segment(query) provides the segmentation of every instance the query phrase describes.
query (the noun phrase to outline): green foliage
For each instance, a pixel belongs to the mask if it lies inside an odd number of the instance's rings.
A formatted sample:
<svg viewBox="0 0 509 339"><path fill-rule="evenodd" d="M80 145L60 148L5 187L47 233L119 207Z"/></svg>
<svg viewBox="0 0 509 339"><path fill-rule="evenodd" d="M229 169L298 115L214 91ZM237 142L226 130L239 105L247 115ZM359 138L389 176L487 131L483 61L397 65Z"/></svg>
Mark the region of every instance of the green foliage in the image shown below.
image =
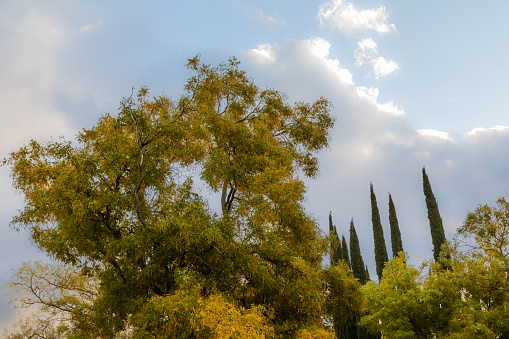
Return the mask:
<svg viewBox="0 0 509 339"><path fill-rule="evenodd" d="M328 314L330 318L329 321L333 323L335 332L338 333L344 333L344 329L352 326L355 321L357 314L361 311L362 299L360 282L355 278L345 262L341 262L336 265L330 267L324 272L326 284L326 299L325 303Z"/></svg>
<svg viewBox="0 0 509 339"><path fill-rule="evenodd" d="M507 279L509 268L509 203L503 198L499 198L495 206L479 205L474 212L468 214L464 223L458 230L458 236L456 240L456 248L452 253L453 257L452 264L454 272L460 277L464 292L464 299L466 306L464 311L465 317L460 319L458 326L466 328L463 333L470 329L473 333L479 333L479 338L483 335L502 338L509 336L509 283ZM461 253L457 248L466 248L470 249Z"/></svg>
<svg viewBox="0 0 509 339"><path fill-rule="evenodd" d="M387 264L383 273L383 278L379 284L370 281L364 288L367 314L362 317L361 324L368 327L373 331L380 331L384 338L426 338L441 337L446 331L457 302L461 300L460 288L450 271L437 275L431 275L424 281L420 280L419 271L407 264L403 251Z"/></svg>
<svg viewBox="0 0 509 339"><path fill-rule="evenodd" d="M391 234L391 242L393 257L394 257L400 252L404 251L402 243L400 230L398 221L396 211L391 195L389 193L389 219Z"/></svg>
<svg viewBox="0 0 509 339"><path fill-rule="evenodd" d="M86 313L72 313L69 330L79 335L96 337L109 336L127 329L132 318L154 327L147 317L157 314L158 307L179 309L179 296L190 302L210 299L239 314L239 321L252 315L249 310L270 310L273 315L269 321L276 335L287 337L308 326L321 326L323 282L320 264L327 247L326 238L321 235L317 224L303 209L305 186L298 173L314 178L319 170L315 152L327 146L334 119L329 113L330 102L322 98L313 103L287 104L285 95L272 89L261 90L239 67L235 59L215 67L207 66L194 57L187 66L196 74L185 85L186 93L176 103L163 96L150 98L148 88L141 88L137 95L123 99L117 116L105 114L96 125L77 134L75 143L63 140L41 143L34 140L9 156L3 163L11 166L14 185L25 197L26 205L13 220L15 228L25 228L36 245L55 260L95 277L98 281L96 297L86 305ZM213 191L220 193L221 216L210 210L208 202L193 189L193 172ZM178 279L183 270L200 282L200 299L194 293L187 300ZM190 316L183 305L182 314Z"/></svg>
<svg viewBox="0 0 509 339"><path fill-rule="evenodd" d="M387 253L385 240L384 238L382 225L375 195L372 183L370 183L370 188L371 206L372 214L371 212L372 219L374 242L374 249L375 253L376 269L379 281L382 279L382 274L385 263L389 261Z"/></svg>
<svg viewBox="0 0 509 339"><path fill-rule="evenodd" d="M458 230L458 236L453 247L444 246L439 262L428 265L428 273L421 276L417 270L407 264L403 252L386 265L382 281L378 284L371 282L364 287L363 292L366 300L365 313L360 323L374 331L381 331L385 338L503 338L509 336L509 291L507 278L509 263L509 204L501 197L494 208L484 204L478 207L473 213L469 213L464 223ZM468 250L462 252L458 249L466 247ZM444 265L450 269L443 269Z"/></svg>
<svg viewBox="0 0 509 339"><path fill-rule="evenodd" d="M342 237L342 254L341 259L346 263L349 268L351 268L351 266L348 249L347 243L345 238L343 234Z"/></svg>
<svg viewBox="0 0 509 339"><path fill-rule="evenodd" d="M446 239L441 216L439 212L438 205L434 196L432 190L429 180L424 168L424 166L422 170L423 178L423 189L426 201L427 210L431 233L433 245L433 255L436 262L438 262L440 258L440 254L442 245L446 243Z"/></svg>
<svg viewBox="0 0 509 339"><path fill-rule="evenodd" d="M359 280L361 284L365 284L367 280L366 279L366 274L367 270L365 268L364 262L361 253L359 242L355 228L354 223L352 218L350 225L350 255L352 271L355 278Z"/></svg>

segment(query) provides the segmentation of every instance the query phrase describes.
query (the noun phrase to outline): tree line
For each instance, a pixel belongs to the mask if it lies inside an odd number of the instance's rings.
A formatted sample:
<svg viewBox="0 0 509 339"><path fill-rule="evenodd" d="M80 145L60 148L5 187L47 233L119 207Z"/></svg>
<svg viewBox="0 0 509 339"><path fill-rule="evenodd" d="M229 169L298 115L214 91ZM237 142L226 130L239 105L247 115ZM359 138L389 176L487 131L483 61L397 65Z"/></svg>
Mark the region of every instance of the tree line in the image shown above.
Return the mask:
<svg viewBox="0 0 509 339"><path fill-rule="evenodd" d="M50 262L27 262L11 277L10 294L18 306L35 308L35 314L19 320L4 338L381 338L423 338L472 336L482 338L508 337L508 264L509 205L502 198L496 207L481 206L468 216L454 242L446 242L442 222L424 168L423 179L434 249L434 260L424 264L429 270L424 276L406 262L394 204L389 196L391 241L394 258L388 259L374 189L370 184L375 253L379 283L372 282L362 257L353 219L350 224L349 247L344 236L340 239L329 215L329 235L322 233L317 222L302 208L306 190L302 177L317 177L318 168L317 152L329 145L330 132L335 122L327 99L289 104L286 95L274 89L261 89L240 68L236 58L212 67L193 57L186 66L193 72L177 101L163 95L151 97L147 87L122 100L117 115L104 114L92 128L82 130L73 141L30 142L4 159L2 164L10 166L14 187L25 197L25 205L12 220L13 229L26 229L32 242L50 258ZM218 193L216 202L209 200L195 184L198 177L210 191ZM460 251L460 240L471 246L469 251ZM220 213L209 206L220 203ZM322 264L328 253L331 265Z"/></svg>
<svg viewBox="0 0 509 339"><path fill-rule="evenodd" d="M349 247L343 234L340 241L337 228L333 223L331 211L329 218L330 251L329 256L330 265L334 266L340 263L347 266L352 272L355 278L363 285L371 280L368 269L363 260L353 218L350 223L350 238ZM439 263L442 246L446 245L445 233L437 202L433 194L429 180L424 167L422 171L423 179L423 186L434 250L433 250L435 262ZM376 269L378 281L382 282L384 268L389 261L384 234L377 202L372 182L370 185L370 191L371 211ZM368 333L366 328L358 325L360 318L359 314L355 314L351 320L345 324L335 327L337 337L353 339L359 338L380 338L382 333ZM391 246L393 257L405 256L396 210L391 194L389 192L389 218Z"/></svg>

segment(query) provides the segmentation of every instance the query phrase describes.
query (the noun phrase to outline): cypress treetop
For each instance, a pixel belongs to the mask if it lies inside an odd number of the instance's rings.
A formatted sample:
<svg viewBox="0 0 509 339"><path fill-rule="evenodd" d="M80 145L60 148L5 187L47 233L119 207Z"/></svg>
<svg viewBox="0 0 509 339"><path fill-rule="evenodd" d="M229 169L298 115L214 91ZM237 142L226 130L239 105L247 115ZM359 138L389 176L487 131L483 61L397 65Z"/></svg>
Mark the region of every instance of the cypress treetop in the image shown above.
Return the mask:
<svg viewBox="0 0 509 339"><path fill-rule="evenodd" d="M433 245L433 254L435 262L439 261L441 249L442 244L446 243L446 239L442 219L439 212L438 205L434 196L432 190L429 180L424 167L422 168L423 180L423 189L426 200L426 203L431 234Z"/></svg>
<svg viewBox="0 0 509 339"><path fill-rule="evenodd" d="M359 279L361 284L365 284L366 282L365 265L362 257L358 238L356 232L353 220L352 218L350 225L350 254L351 266L353 274L355 278Z"/></svg>
<svg viewBox="0 0 509 339"><path fill-rule="evenodd" d="M331 212L330 211L329 218L329 232L331 239L330 250L329 254L330 264L332 266L338 263L340 259L342 254L341 245L337 232L336 227L333 225Z"/></svg>
<svg viewBox="0 0 509 339"><path fill-rule="evenodd" d="M391 234L391 241L393 258L397 256L398 252L403 251L403 247L402 243L400 230L395 208L392 198L389 192L389 219Z"/></svg>
<svg viewBox="0 0 509 339"><path fill-rule="evenodd" d="M372 210L372 219L374 242L375 257L376 265L376 269L379 281L381 281L383 272L384 264L389 261L388 258L386 246L379 212L377 205L376 197L374 192L372 183L370 183L371 206Z"/></svg>

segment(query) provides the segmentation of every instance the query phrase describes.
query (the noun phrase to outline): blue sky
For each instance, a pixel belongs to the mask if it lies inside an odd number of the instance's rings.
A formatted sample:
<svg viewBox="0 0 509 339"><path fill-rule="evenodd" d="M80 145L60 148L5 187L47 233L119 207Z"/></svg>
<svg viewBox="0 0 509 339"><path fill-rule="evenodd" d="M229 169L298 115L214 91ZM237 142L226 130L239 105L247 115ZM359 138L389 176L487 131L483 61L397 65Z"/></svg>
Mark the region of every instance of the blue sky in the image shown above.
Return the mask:
<svg viewBox="0 0 509 339"><path fill-rule="evenodd" d="M445 224L446 234L450 239L467 214L479 203L491 203L508 192L509 113L507 108L509 33L509 2L503 1L330 1L244 1L240 0L164 1L3 0L0 5L0 100L2 107L0 130L0 156L5 156L33 138L44 140L61 136L71 139L82 128L92 126L103 112L115 112L122 97L130 95L132 87L149 86L155 96L161 92L178 99L189 72L184 68L187 59L199 53L205 63L216 64L233 56L238 57L247 73L262 87L272 87L287 93L291 101L313 101L323 95L332 101L337 121L330 148L320 154L321 177L309 182L307 209L326 230L328 214L331 210L338 230L346 235L349 222L353 216L358 231L364 258L370 269L371 277L375 276L369 202L369 181L373 182L389 248L387 206L389 190L396 205L405 247L413 263L433 257L422 187L421 167L426 166ZM0 170L0 278L5 279L24 260L43 258L22 233L17 233L8 227L10 219L23 204L22 198L12 189L8 167ZM13 320L14 312L0 298L0 326Z"/></svg>

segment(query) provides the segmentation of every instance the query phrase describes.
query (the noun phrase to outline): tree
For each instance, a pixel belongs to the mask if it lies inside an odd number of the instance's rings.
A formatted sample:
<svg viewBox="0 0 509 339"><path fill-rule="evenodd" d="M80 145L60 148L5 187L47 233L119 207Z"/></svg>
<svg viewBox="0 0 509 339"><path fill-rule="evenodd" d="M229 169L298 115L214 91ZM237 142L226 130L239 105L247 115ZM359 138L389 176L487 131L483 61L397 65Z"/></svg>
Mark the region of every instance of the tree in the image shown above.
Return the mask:
<svg viewBox="0 0 509 339"><path fill-rule="evenodd" d="M326 291L326 300L325 304L329 315L329 322L333 323L333 327L337 337L342 338L349 334L353 334L356 330L355 322L358 314L361 310L362 300L362 296L360 292L361 286L358 280L354 276L344 261L342 261L336 265L329 267L325 272L325 280L327 284Z"/></svg>
<svg viewBox="0 0 509 339"><path fill-rule="evenodd" d="M360 323L374 331L381 331L385 338L497 338L509 337L509 291L507 278L509 263L509 204L502 197L495 206L479 205L474 212L468 214L464 223L457 231L457 235L453 244L444 246L440 262L423 263L426 274L420 275L418 270L407 264L403 251L386 265L382 281L378 284L371 282L363 287L363 293L366 299L365 312ZM443 265L452 268L444 270Z"/></svg>
<svg viewBox="0 0 509 339"><path fill-rule="evenodd" d="M406 263L406 257L398 255L388 263L384 269L383 278L380 283L370 282L362 288L366 299L365 314L361 319L360 324L367 327L372 331L379 331L386 338L443 338L450 334L450 324L457 313L458 305L461 301L461 287L451 271L440 271L436 274L431 274L423 278L419 277L419 271Z"/></svg>
<svg viewBox="0 0 509 339"><path fill-rule="evenodd" d="M347 243L345 238L343 234L342 236L342 260L346 263L349 268L351 267L350 259L349 256Z"/></svg>
<svg viewBox="0 0 509 339"><path fill-rule="evenodd" d="M361 284L365 284L367 280L366 279L366 274L364 262L361 253L359 242L355 228L354 223L352 218L350 225L350 252L351 266L353 274L355 278L359 279Z"/></svg>
<svg viewBox="0 0 509 339"><path fill-rule="evenodd" d="M402 243L400 230L395 208L392 198L389 192L389 220L391 232L391 241L392 251L393 257L396 257L399 252L403 251L403 247Z"/></svg>
<svg viewBox="0 0 509 339"><path fill-rule="evenodd" d="M314 178L319 170L315 152L327 146L334 120L329 113L330 102L322 98L311 104L305 103L287 104L285 95L272 89L260 90L239 67L235 59L215 67L203 64L195 57L187 65L195 74L185 85L186 92L177 103L161 95L150 100L148 88L144 88L122 101L117 117L107 114L101 117L96 126L78 133L75 142L62 140L41 143L34 140L9 156L3 163L11 166L14 185L25 196L26 206L13 220L14 227L27 229L34 243L54 259L83 272L87 271L99 280L97 295L92 301L86 319L72 316L72 326L84 336L109 337L125 329L131 319L138 319L139 331L147 331L158 314L153 302L176 308L171 299L182 293L181 277L189 275L199 283L201 297L219 296L237 310L260 306L275 313L268 323L279 336L287 337L308 326L316 326L322 323L320 296L323 288L320 261L328 246L316 222L307 215L302 206L306 188L298 173ZM193 180L198 176L212 191L220 193L221 214L214 213L206 200L194 191Z"/></svg>
<svg viewBox="0 0 509 339"><path fill-rule="evenodd" d="M60 335L62 331L71 333L75 330L71 321L72 318L89 319L82 324L87 326L95 321L90 312L91 307L98 294L98 278L91 271L80 271L72 266L59 263L45 263L39 261L35 262L25 262L22 266L11 278L9 282L9 296L16 297L17 307L25 308L35 307L40 311L30 315L30 321L23 321L19 322L19 328L26 337L36 337L49 338Z"/></svg>
<svg viewBox="0 0 509 339"><path fill-rule="evenodd" d="M425 166L422 170L423 178L423 188L426 201L427 210L431 233L433 245L433 256L435 261L438 262L440 259L440 254L442 245L446 243L446 239L441 216L439 212L438 205L434 196L432 190L428 177L425 171Z"/></svg>
<svg viewBox="0 0 509 339"><path fill-rule="evenodd" d="M337 231L336 226L333 225L331 212L329 215L329 235L331 239L330 242L330 251L329 256L330 260L330 264L333 265L337 264L341 258L342 254L342 248Z"/></svg>
<svg viewBox="0 0 509 339"><path fill-rule="evenodd" d="M366 282L371 280L370 277L367 265L365 267L364 274L365 272L365 277L364 279Z"/></svg>
<svg viewBox="0 0 509 339"><path fill-rule="evenodd" d="M388 258L384 236L378 208L375 194L374 192L372 183L370 183L371 208L374 242L375 259L376 263L376 269L379 281L381 281L384 264L389 261Z"/></svg>
<svg viewBox="0 0 509 339"><path fill-rule="evenodd" d="M474 212L468 213L464 223L457 231L456 242L451 261L452 269L461 280L464 291L464 301L466 305L462 310L462 316L458 321L461 334L472 333L478 333L480 337L491 337L504 338L509 337L509 285L508 277L509 267L509 204L503 197L498 199L495 206L479 205ZM462 254L457 248L467 248Z"/></svg>

